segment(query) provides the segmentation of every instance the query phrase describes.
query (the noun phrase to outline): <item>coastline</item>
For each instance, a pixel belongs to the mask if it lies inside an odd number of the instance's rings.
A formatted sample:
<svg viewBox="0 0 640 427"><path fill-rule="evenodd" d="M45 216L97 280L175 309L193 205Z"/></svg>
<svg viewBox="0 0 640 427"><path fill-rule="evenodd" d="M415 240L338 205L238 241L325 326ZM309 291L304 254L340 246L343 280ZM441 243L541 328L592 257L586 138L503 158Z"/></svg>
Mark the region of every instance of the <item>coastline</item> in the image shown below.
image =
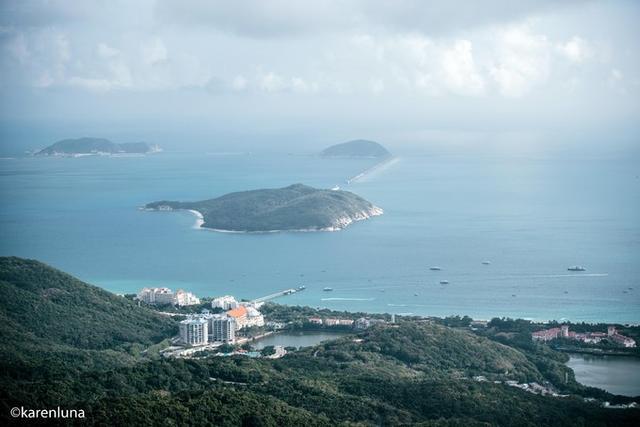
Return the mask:
<svg viewBox="0 0 640 427"><path fill-rule="evenodd" d="M221 233L244 234L264 234L277 233L294 232L298 233L313 232L330 232L341 231L352 223L368 219L372 217L383 215L384 211L380 208L376 206L374 206L367 212L363 211L358 213L353 217L343 217L338 219L336 225L330 227L320 228L296 229L270 230L257 231L231 230L211 228L203 226L205 222L202 213L193 209L185 209L183 210L189 212L196 217L196 221L192 227L193 229L203 230ZM154 209L145 209L143 210L158 211Z"/></svg>

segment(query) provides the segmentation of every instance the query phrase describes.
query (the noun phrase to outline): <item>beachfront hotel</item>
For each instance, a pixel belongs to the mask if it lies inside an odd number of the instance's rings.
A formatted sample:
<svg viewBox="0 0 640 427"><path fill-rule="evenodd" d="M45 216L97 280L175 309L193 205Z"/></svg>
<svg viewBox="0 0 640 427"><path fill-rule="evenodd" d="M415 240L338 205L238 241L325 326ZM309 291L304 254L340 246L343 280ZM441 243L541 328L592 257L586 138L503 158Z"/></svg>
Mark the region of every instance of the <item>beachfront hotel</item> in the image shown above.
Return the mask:
<svg viewBox="0 0 640 427"><path fill-rule="evenodd" d="M196 297L193 293L185 291L181 289L174 293L170 288L162 287L158 288L143 288L137 295L137 299L148 304L159 305L168 305L166 304L181 306L195 305L200 304L200 299Z"/></svg>
<svg viewBox="0 0 640 427"><path fill-rule="evenodd" d="M205 345L208 341L208 320L200 317L193 317L185 320L181 321L179 326L180 340L183 344L192 345Z"/></svg>

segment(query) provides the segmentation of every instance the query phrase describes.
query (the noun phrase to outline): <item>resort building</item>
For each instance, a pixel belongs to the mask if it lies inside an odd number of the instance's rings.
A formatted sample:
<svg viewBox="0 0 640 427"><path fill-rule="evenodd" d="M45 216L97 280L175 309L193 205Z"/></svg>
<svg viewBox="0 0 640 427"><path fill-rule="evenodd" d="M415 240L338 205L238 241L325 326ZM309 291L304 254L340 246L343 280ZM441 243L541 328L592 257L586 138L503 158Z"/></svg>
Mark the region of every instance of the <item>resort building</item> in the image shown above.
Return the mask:
<svg viewBox="0 0 640 427"><path fill-rule="evenodd" d="M628 337L618 334L616 329L613 325L608 327L607 337L617 343L617 344L627 348L632 348L636 347L636 342L632 338Z"/></svg>
<svg viewBox="0 0 640 427"><path fill-rule="evenodd" d="M243 306L239 306L235 308L226 312L226 315L234 319L237 325L237 329L239 330L246 326L247 318L247 308Z"/></svg>
<svg viewBox="0 0 640 427"><path fill-rule="evenodd" d="M193 293L185 291L181 289L175 293L174 300L174 304L180 306L187 306L200 304L200 299L196 297Z"/></svg>
<svg viewBox="0 0 640 427"><path fill-rule="evenodd" d="M255 308L250 306L246 308L247 312L247 316L245 326L248 327L256 326L257 327L261 327L265 325L264 316Z"/></svg>
<svg viewBox="0 0 640 427"><path fill-rule="evenodd" d="M250 306L248 307L241 305L233 309L228 311L226 315L234 319L237 325L237 329L239 330L243 328L255 326L264 326L264 318L262 314L256 309Z"/></svg>
<svg viewBox="0 0 640 427"><path fill-rule="evenodd" d="M367 329L372 326L376 324L386 323L384 320L380 319L363 318L359 318L353 322L353 327L358 330L362 330Z"/></svg>
<svg viewBox="0 0 640 427"><path fill-rule="evenodd" d="M206 319L199 317L192 317L180 322L179 328L180 334L180 339L183 344L194 345L194 346L207 344L208 340L208 322Z"/></svg>
<svg viewBox="0 0 640 427"><path fill-rule="evenodd" d="M226 315L208 315L209 329L209 341L212 342L235 343L235 332L237 328L237 324L233 318Z"/></svg>
<svg viewBox="0 0 640 427"><path fill-rule="evenodd" d="M143 288L137 295L137 299L142 301L148 304L161 305L169 304L174 305L185 306L199 304L200 300L193 294L179 289L175 294L171 289L164 287L159 288Z"/></svg>
<svg viewBox="0 0 640 427"><path fill-rule="evenodd" d="M534 332L531 334L532 340L545 342L560 338L575 340L590 344L597 344L603 340L607 339L619 345L630 348L635 347L637 343L633 339L617 333L615 326L609 326L606 334L602 332L593 332L577 333L569 330L569 325L561 325L563 326Z"/></svg>
<svg viewBox="0 0 640 427"><path fill-rule="evenodd" d="M350 319L327 318L326 318L323 322L325 326L352 326L354 323L354 321Z"/></svg>
<svg viewBox="0 0 640 427"><path fill-rule="evenodd" d="M233 296L226 295L221 297L214 298L211 303L211 308L220 308L224 310L230 310L235 308L239 306L239 304Z"/></svg>
<svg viewBox="0 0 640 427"><path fill-rule="evenodd" d="M137 299L138 299L148 304L170 304L173 299L173 294L172 290L168 288L163 287L161 288L143 288L137 295Z"/></svg>

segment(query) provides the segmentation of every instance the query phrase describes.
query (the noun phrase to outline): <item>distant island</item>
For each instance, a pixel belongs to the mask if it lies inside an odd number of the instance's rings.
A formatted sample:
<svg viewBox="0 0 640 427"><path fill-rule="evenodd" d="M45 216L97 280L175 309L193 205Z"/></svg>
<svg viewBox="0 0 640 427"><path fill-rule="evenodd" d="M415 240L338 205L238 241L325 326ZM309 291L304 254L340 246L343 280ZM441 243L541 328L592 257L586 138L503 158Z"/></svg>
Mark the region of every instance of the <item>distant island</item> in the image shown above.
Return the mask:
<svg viewBox="0 0 640 427"><path fill-rule="evenodd" d="M263 189L230 193L214 199L192 202L160 201L147 204L143 209L158 211L188 210L198 215L200 227L218 231L239 232L313 231L336 231L344 228L353 222L383 214L382 210L356 194L347 191L318 189L301 184L295 184L287 187L276 189Z"/></svg>
<svg viewBox="0 0 640 427"><path fill-rule="evenodd" d="M150 145L144 142L122 143L115 143L107 139L102 138L85 137L81 138L60 140L34 154L38 156L70 156L72 157L94 155L140 154L144 154L162 151L157 145Z"/></svg>
<svg viewBox="0 0 640 427"><path fill-rule="evenodd" d="M379 158L390 157L391 153L383 146L377 142L368 140L358 139L330 146L322 151L320 154L323 157L358 157Z"/></svg>

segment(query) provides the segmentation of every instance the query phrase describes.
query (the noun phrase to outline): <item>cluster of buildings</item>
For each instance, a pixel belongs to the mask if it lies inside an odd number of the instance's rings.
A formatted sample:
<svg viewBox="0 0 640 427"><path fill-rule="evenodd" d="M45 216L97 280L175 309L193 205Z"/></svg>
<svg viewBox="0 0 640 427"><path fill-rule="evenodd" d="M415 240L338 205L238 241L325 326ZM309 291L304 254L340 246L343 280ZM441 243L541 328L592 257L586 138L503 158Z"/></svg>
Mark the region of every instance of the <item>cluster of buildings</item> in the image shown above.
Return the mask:
<svg viewBox="0 0 640 427"><path fill-rule="evenodd" d="M535 341L542 341L544 342L560 338L571 339L591 344L596 344L605 339L627 348L631 348L636 347L636 342L632 338L619 334L614 326L609 326L607 332L608 333L598 332L577 333L569 330L569 325L562 325L562 326L534 332L532 334L532 339Z"/></svg>
<svg viewBox="0 0 640 427"><path fill-rule="evenodd" d="M195 305L200 304L200 299L196 297L193 293L180 289L174 293L171 289L164 287L159 288L143 288L137 295L137 299L148 304L159 305L168 305L166 304L181 306Z"/></svg>
<svg viewBox="0 0 640 427"><path fill-rule="evenodd" d="M233 297L225 296L212 300L212 308L221 308L227 312L214 314L206 310L199 314L191 315L186 319L180 322L180 341L184 344L196 346L212 343L236 343L236 332L242 329L256 326L260 327L265 325L264 317L258 310L259 304L247 302L239 303Z"/></svg>
<svg viewBox="0 0 640 427"><path fill-rule="evenodd" d="M380 319L364 318L365 317L354 320L350 319L330 318L308 317L308 322L315 325L331 327L336 326L343 326L352 327L357 330L363 330L367 329L373 325L381 323L386 323L385 320Z"/></svg>
<svg viewBox="0 0 640 427"><path fill-rule="evenodd" d="M316 325L333 326L352 326L355 322L351 319L327 318L323 319L318 317L308 317L308 322Z"/></svg>

